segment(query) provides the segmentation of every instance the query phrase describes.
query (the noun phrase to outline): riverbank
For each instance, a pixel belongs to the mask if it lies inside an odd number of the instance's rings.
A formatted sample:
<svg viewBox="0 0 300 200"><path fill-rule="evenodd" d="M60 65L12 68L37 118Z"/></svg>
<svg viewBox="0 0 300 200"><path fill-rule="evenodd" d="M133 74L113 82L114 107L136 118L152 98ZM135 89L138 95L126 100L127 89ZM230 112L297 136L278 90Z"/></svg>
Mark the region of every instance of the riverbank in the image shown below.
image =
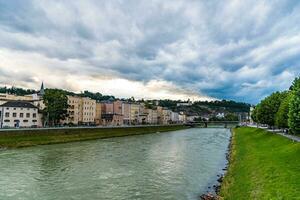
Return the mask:
<svg viewBox="0 0 300 200"><path fill-rule="evenodd" d="M299 188L300 182L300 144L282 136L271 133L261 129L246 127L234 129L231 146L231 151L229 159L230 163L229 168L223 181L220 194L221 198L225 200L270 199L296 199L300 197L300 192Z"/></svg>
<svg viewBox="0 0 300 200"><path fill-rule="evenodd" d="M179 130L189 128L183 125L171 125L167 126L148 126L130 127L108 128L74 128L66 129L68 128L58 129L50 129L14 130L0 131L0 148L11 148L26 147L30 146L51 144L71 142L87 140L97 139L126 136L135 135L147 134L159 132L165 132Z"/></svg>

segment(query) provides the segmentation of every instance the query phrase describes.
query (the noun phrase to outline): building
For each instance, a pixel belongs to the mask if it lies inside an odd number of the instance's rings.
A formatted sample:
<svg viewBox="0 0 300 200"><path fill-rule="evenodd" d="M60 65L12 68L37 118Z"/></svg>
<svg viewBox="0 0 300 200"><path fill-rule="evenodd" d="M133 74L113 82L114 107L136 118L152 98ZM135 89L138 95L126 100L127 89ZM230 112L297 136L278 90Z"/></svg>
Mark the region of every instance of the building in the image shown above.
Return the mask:
<svg viewBox="0 0 300 200"><path fill-rule="evenodd" d="M145 113L140 113L138 117L138 124L148 124L148 115Z"/></svg>
<svg viewBox="0 0 300 200"><path fill-rule="evenodd" d="M95 121L96 125L101 125L102 123L102 104L100 103L96 103L96 110Z"/></svg>
<svg viewBox="0 0 300 200"><path fill-rule="evenodd" d="M42 116L39 112L39 111L38 107L37 107L31 103L26 101L7 101L7 102L1 105L0 106L0 127L3 128L11 128L16 127L14 128L25 127L42 127Z"/></svg>
<svg viewBox="0 0 300 200"><path fill-rule="evenodd" d="M179 113L175 112L171 112L171 122L172 124L176 124L179 123Z"/></svg>
<svg viewBox="0 0 300 200"><path fill-rule="evenodd" d="M90 125L95 123L96 111L96 100L94 100L90 98L86 97L82 97L79 106L79 111L81 114L79 119L79 123L85 125Z"/></svg>
<svg viewBox="0 0 300 200"><path fill-rule="evenodd" d="M158 118L158 123L164 125L170 124L171 120L171 115L172 111L162 107L158 106L157 108Z"/></svg>
<svg viewBox="0 0 300 200"><path fill-rule="evenodd" d="M186 123L187 122L186 115L183 113L179 113L179 117L178 115L179 119L179 123Z"/></svg>
<svg viewBox="0 0 300 200"><path fill-rule="evenodd" d="M45 106L43 100L43 95L45 94L44 85L43 83L42 83L40 91L36 93L22 96L13 94L1 93L0 94L0 105L1 105L9 101L26 101L31 103L36 106L41 110L45 108Z"/></svg>
<svg viewBox="0 0 300 200"><path fill-rule="evenodd" d="M122 106L123 102L119 100L117 100L113 102L113 113L115 114L122 115Z"/></svg>
<svg viewBox="0 0 300 200"><path fill-rule="evenodd" d="M158 115L157 110L150 109L146 109L145 112L147 115L147 123L150 124L158 124Z"/></svg>
<svg viewBox="0 0 300 200"><path fill-rule="evenodd" d="M140 105L138 104L130 104L130 120L131 124L135 124L134 125L139 123L139 117L141 113L140 112Z"/></svg>
<svg viewBox="0 0 300 200"><path fill-rule="evenodd" d="M123 115L115 114L102 114L101 116L102 122L101 124L105 126L122 126L123 124Z"/></svg>
<svg viewBox="0 0 300 200"><path fill-rule="evenodd" d="M107 101L101 101L101 112L103 116L102 118L101 116L101 124L105 126L110 126L117 125L115 126L123 125L123 121L124 117L123 118L122 110L123 102L119 100L113 101L115 100L111 99ZM122 122L118 122L121 120L122 120Z"/></svg>
<svg viewBox="0 0 300 200"><path fill-rule="evenodd" d="M86 97L72 96L68 95L68 102L69 106L68 111L69 116L64 120L61 122L65 124L82 125L90 125L95 123L96 113L96 100Z"/></svg>
<svg viewBox="0 0 300 200"><path fill-rule="evenodd" d="M63 123L68 124L78 125L79 124L81 112L80 111L81 97L73 96L67 96L68 98L68 106L69 104L68 113L68 118L66 118L63 122Z"/></svg>
<svg viewBox="0 0 300 200"><path fill-rule="evenodd" d="M140 122L145 120L146 117L143 115L141 115L141 108L140 104L133 103L127 102L123 102L122 105L122 114L124 118L124 124L131 125L139 124Z"/></svg>
<svg viewBox="0 0 300 200"><path fill-rule="evenodd" d="M108 100L109 101L101 101L101 109L103 114L113 114L114 112L114 106L113 102Z"/></svg>
<svg viewBox="0 0 300 200"><path fill-rule="evenodd" d="M184 106L191 106L193 104L189 99L187 102L183 102L177 103L177 107Z"/></svg>
<svg viewBox="0 0 300 200"><path fill-rule="evenodd" d="M123 102L122 107L122 112L124 124L130 125L131 124L130 115L130 105L132 105L128 102Z"/></svg>

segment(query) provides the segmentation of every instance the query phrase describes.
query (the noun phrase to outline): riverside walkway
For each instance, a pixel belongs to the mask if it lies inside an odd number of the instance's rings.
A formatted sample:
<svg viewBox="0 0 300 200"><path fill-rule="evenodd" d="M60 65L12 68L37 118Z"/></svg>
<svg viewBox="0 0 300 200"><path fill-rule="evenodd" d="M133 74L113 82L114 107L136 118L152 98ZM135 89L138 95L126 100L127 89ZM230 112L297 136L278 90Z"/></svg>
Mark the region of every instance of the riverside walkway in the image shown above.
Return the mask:
<svg viewBox="0 0 300 200"><path fill-rule="evenodd" d="M295 135L291 135L283 132L282 131L281 129L269 129L266 127L259 126L253 125L248 125L246 126L251 127L263 129L269 132L277 134L283 136L292 140L296 142L300 142L300 137Z"/></svg>

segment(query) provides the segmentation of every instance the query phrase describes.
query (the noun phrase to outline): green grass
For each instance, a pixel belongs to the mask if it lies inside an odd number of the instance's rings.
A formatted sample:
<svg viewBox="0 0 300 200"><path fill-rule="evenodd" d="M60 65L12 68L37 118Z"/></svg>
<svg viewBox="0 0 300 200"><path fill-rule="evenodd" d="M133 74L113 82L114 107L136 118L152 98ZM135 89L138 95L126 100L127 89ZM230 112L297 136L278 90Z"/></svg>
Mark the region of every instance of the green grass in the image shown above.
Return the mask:
<svg viewBox="0 0 300 200"><path fill-rule="evenodd" d="M0 132L0 148L10 148L25 147L29 146L51 144L58 143L62 143L86 140L125 136L134 135L146 134L160 132L164 132L178 130L187 128L186 126L180 125L176 125L172 126L154 126L144 127L110 128L90 128L66 129L62 129L28 130L6 131Z"/></svg>
<svg viewBox="0 0 300 200"><path fill-rule="evenodd" d="M226 200L289 200L300 199L300 144L278 135L273 134L260 129L252 128L239 128L234 129L229 168L228 172L223 181L220 195Z"/></svg>

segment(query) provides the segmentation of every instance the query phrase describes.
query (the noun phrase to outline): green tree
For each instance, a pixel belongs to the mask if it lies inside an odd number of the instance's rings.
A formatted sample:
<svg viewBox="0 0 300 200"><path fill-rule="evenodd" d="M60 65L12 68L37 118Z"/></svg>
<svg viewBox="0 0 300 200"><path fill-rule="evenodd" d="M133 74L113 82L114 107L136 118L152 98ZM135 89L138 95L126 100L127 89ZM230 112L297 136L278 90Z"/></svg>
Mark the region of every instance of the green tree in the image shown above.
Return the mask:
<svg viewBox="0 0 300 200"><path fill-rule="evenodd" d="M58 89L46 89L43 98L45 106L44 111L43 109L44 114L44 118L48 123L48 125L52 126L56 125L61 121L59 120L64 120L68 115L68 110L67 110L69 106L68 103L68 99L65 91Z"/></svg>
<svg viewBox="0 0 300 200"><path fill-rule="evenodd" d="M289 105L289 112L288 116L289 118L288 123L289 127L293 133L298 134L300 133L300 77L299 77L294 80L294 81L291 88L292 89L291 93L291 97Z"/></svg>
<svg viewBox="0 0 300 200"><path fill-rule="evenodd" d="M225 115L225 121L239 121L239 119L237 115L233 113L229 113Z"/></svg>
<svg viewBox="0 0 300 200"><path fill-rule="evenodd" d="M278 110L278 111L275 116L275 125L279 128L288 128L288 121L289 105L291 97L292 97L291 92L288 92L287 96L283 99Z"/></svg>
<svg viewBox="0 0 300 200"><path fill-rule="evenodd" d="M252 112L251 117L254 122L258 123L258 120L257 115L260 104L258 104L254 109Z"/></svg>
<svg viewBox="0 0 300 200"><path fill-rule="evenodd" d="M278 110L283 99L286 97L287 93L288 92L275 92L261 101L260 105L258 106L257 115L256 114L258 122L262 124L266 124L271 127L273 127L275 124L275 116Z"/></svg>

